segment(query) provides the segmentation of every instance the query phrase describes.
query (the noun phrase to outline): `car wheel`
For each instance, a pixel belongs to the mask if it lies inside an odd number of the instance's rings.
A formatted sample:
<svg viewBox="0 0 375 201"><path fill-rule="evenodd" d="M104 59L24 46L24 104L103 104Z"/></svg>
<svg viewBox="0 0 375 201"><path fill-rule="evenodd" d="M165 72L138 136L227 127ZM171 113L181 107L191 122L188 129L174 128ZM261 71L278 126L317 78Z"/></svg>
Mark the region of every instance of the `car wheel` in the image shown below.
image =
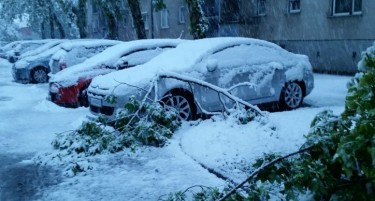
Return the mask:
<svg viewBox="0 0 375 201"><path fill-rule="evenodd" d="M86 88L82 90L81 90L78 97L78 104L79 104L78 106L88 107L89 106L87 92L87 88Z"/></svg>
<svg viewBox="0 0 375 201"><path fill-rule="evenodd" d="M303 92L302 88L298 83L294 82L289 82L291 83L286 83L284 87L281 92L280 100L281 108L289 110L295 109L299 107L302 104L303 100Z"/></svg>
<svg viewBox="0 0 375 201"><path fill-rule="evenodd" d="M196 113L196 107L194 103L192 95L188 92L179 91L175 92L171 92L165 96L166 97L162 99L163 104L164 102L164 107L169 108L167 107L174 108L178 113L178 117L177 115L178 120L182 121L187 121L195 119Z"/></svg>
<svg viewBox="0 0 375 201"><path fill-rule="evenodd" d="M34 69L33 70L31 74L31 78L33 83L46 83L48 80L48 74L46 69L42 67L38 67Z"/></svg>

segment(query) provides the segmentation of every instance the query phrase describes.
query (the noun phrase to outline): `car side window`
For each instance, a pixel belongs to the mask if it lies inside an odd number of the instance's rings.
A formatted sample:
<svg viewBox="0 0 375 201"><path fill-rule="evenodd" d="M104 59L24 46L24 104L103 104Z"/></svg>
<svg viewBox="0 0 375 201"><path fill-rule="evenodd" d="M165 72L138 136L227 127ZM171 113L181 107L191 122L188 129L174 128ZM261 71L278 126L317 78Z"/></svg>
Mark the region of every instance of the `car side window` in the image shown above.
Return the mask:
<svg viewBox="0 0 375 201"><path fill-rule="evenodd" d="M129 67L131 67L137 65L143 64L160 54L165 51L171 48L172 47L156 47L158 48L148 49L144 49L132 52L123 56L122 59L126 59L128 63Z"/></svg>
<svg viewBox="0 0 375 201"><path fill-rule="evenodd" d="M249 45L240 45L231 47L218 51L206 58L212 60L217 60L219 68L226 67L236 67L246 65L254 65L262 63L267 63L280 60L284 60L281 54L280 56L280 51L277 51L269 47L255 44Z"/></svg>

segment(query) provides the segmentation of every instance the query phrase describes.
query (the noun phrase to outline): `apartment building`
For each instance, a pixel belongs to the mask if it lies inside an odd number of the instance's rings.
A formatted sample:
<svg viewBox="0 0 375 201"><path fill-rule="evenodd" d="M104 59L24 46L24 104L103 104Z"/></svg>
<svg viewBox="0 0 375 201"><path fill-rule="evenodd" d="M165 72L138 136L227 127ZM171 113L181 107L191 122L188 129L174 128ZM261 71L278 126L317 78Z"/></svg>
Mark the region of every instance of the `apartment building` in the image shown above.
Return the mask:
<svg viewBox="0 0 375 201"><path fill-rule="evenodd" d="M209 24L207 37L228 36L238 36L258 38L274 42L289 51L308 55L315 71L346 74L354 74L357 70L357 64L363 50L375 41L375 0L370 0L205 0L202 6ZM148 38L192 38L189 32L189 23L185 0L164 0L168 8L158 12L153 11L151 0L141 0L141 8L145 23ZM129 8L124 4L122 5L123 21L119 26L120 40L134 40L136 36ZM103 23L101 14L95 11L95 6L91 6L88 16L90 23L89 27L90 37L103 37L106 32L105 28L101 28Z"/></svg>
<svg viewBox="0 0 375 201"><path fill-rule="evenodd" d="M167 8L156 12L153 8L152 0L140 0L142 16L145 24L146 33L148 38L192 38L189 32L189 28L187 10L184 0L164 0ZM105 18L94 3L90 0L87 5L87 13L89 37L94 38L105 38L108 31L105 25ZM124 41L133 40L137 38L130 10L125 1L121 0L121 12L122 18L118 23L119 39Z"/></svg>

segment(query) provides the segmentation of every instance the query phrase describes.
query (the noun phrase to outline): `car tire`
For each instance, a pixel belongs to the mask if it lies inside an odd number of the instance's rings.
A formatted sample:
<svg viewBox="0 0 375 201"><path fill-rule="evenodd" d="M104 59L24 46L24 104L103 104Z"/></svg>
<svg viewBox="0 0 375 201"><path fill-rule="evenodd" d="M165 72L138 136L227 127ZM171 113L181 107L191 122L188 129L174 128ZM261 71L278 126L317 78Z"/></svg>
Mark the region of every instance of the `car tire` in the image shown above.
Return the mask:
<svg viewBox="0 0 375 201"><path fill-rule="evenodd" d="M89 105L88 101L87 88L82 89L79 93L78 98L78 106L80 107L84 106L82 107L88 107Z"/></svg>
<svg viewBox="0 0 375 201"><path fill-rule="evenodd" d="M175 109L179 112L177 118L182 121L184 121L195 120L196 118L197 111L193 96L191 93L185 90L174 90L166 94L162 100L162 102L166 108L170 107Z"/></svg>
<svg viewBox="0 0 375 201"><path fill-rule="evenodd" d="M34 83L44 83L48 82L48 70L46 68L42 67L37 67L33 69L31 73L31 82Z"/></svg>
<svg viewBox="0 0 375 201"><path fill-rule="evenodd" d="M281 109L290 110L296 109L297 108L301 106L303 101L304 96L303 93L303 89L301 85L299 83L295 82L289 82L287 83L286 83L281 92L280 97L279 104Z"/></svg>

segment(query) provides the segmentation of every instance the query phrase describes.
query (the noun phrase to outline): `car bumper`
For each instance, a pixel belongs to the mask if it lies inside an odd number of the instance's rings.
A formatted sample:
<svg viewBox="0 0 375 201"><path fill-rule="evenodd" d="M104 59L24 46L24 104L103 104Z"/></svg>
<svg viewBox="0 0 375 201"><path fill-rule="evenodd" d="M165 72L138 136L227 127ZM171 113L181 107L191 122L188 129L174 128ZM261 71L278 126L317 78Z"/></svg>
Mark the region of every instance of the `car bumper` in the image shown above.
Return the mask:
<svg viewBox="0 0 375 201"><path fill-rule="evenodd" d="M19 68L21 69L15 68L13 65L12 71L12 75L14 79L14 81L21 83L29 83L30 81L30 71L28 69L24 68Z"/></svg>
<svg viewBox="0 0 375 201"><path fill-rule="evenodd" d="M106 96L100 94L96 94L91 92L88 92L89 109L90 109L91 116L93 116L97 117L101 116L107 120L108 121L112 121L115 119L116 109L116 104L111 104L106 101L105 101L104 97Z"/></svg>
<svg viewBox="0 0 375 201"><path fill-rule="evenodd" d="M49 87L49 99L56 104L61 106L72 107L77 107L77 103L78 89L74 86L64 87L59 84L54 82L50 82Z"/></svg>

